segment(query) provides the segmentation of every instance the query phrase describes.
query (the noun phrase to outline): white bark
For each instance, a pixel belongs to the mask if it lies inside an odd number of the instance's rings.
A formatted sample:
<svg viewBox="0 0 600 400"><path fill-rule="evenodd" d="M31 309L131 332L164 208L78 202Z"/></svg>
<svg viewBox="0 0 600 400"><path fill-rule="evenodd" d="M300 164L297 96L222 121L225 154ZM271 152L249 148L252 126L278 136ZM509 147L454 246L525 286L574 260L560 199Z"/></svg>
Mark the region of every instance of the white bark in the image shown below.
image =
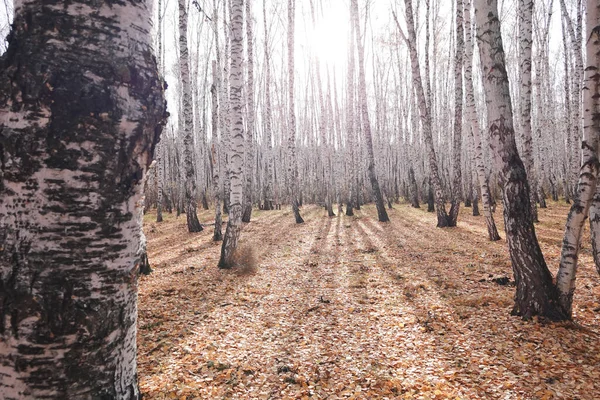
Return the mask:
<svg viewBox="0 0 600 400"><path fill-rule="evenodd" d="M584 93L584 124L582 144L583 162L580 171L576 197L571 208L566 224L560 263L557 279L557 286L559 293L561 306L565 312L571 315L573 294L575 289L578 255L584 223L589 209L592 226L592 234L598 238L598 218L599 212L598 202L594 200L594 206L591 211L592 199L597 189L597 183L600 165L598 159L598 137L600 133L600 78L597 71L600 66L600 6L594 1L588 1L588 6L586 22L587 30L586 35L588 39L586 48L587 58L587 65L585 70ZM595 243L594 250L596 260L598 245Z"/></svg>
<svg viewBox="0 0 600 400"><path fill-rule="evenodd" d="M230 85L230 100L232 128L229 155L229 176L231 184L229 208L229 217L225 235L222 246L219 268L233 268L234 255L241 231L243 179L242 168L244 161L244 130L242 108L242 95L243 73L242 63L243 53L243 0L232 0L231 7L231 61L229 81Z"/></svg>
<svg viewBox="0 0 600 400"><path fill-rule="evenodd" d="M197 216L197 188L195 175L194 158L193 116L192 103L192 94L190 76L189 55L187 35L188 27L188 17L186 0L178 0L179 18L179 58L180 76L182 88L182 105L180 118L183 131L183 155L184 161L182 166L185 179L185 202L187 226L189 232L199 232L203 230Z"/></svg>
<svg viewBox="0 0 600 400"><path fill-rule="evenodd" d="M287 175L289 180L291 193L291 201L296 223L304 223L299 211L299 193L298 168L296 149L296 123L294 93L294 77L295 73L294 62L294 50L295 0L288 0L288 33L287 37L288 51L288 78L289 114L288 141L287 146L288 166Z"/></svg>
<svg viewBox="0 0 600 400"><path fill-rule="evenodd" d="M244 181L245 179L242 222L250 222L252 209L253 181L253 175L255 159L254 140L254 131L255 119L254 114L255 110L254 95L254 68L253 35L253 22L251 4L252 0L245 0L246 10L247 61L247 121L246 144L246 154L244 170Z"/></svg>
<svg viewBox="0 0 600 400"><path fill-rule="evenodd" d="M143 250L141 223L142 176L151 159L166 115L162 87L152 55L152 1L126 1L115 3L77 1L52 4L39 1L21 1L16 3L14 28L0 75L0 157L0 378L0 397L6 399L139 398L136 370L137 279ZM88 34L91 26L106 34L102 41ZM43 65L43 78L38 69Z"/></svg>
<svg viewBox="0 0 600 400"><path fill-rule="evenodd" d="M535 200L537 189L537 180L535 175L533 151L531 119L531 91L532 83L531 76L532 54L532 17L534 4L532 0L519 0L518 6L519 36L519 78L521 85L521 134L523 150L522 155L530 186L530 200L533 218L534 222L538 222L537 209Z"/></svg>
<svg viewBox="0 0 600 400"><path fill-rule="evenodd" d="M465 100L468 118L470 122L470 131L473 138L474 158L478 181L480 185L482 206L489 239L493 241L500 239L495 223L491 209L491 204L487 179L482 140L482 135L478 117L477 110L474 98L474 91L472 67L473 63L473 45L472 36L473 30L471 24L471 0L468 0L465 12L465 30L466 34L465 51L466 61L464 65L465 85Z"/></svg>

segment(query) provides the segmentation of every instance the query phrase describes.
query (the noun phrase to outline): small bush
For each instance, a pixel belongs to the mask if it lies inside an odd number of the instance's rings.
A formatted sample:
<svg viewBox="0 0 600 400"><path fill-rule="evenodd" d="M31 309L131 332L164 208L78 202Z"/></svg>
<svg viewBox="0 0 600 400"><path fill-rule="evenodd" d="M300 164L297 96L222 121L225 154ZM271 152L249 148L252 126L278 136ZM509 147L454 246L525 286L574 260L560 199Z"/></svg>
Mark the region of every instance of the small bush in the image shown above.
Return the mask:
<svg viewBox="0 0 600 400"><path fill-rule="evenodd" d="M238 275L244 276L248 275L252 275L256 273L257 269L257 262L253 247L245 245L243 246L238 246L235 251L233 255L233 259L232 266Z"/></svg>

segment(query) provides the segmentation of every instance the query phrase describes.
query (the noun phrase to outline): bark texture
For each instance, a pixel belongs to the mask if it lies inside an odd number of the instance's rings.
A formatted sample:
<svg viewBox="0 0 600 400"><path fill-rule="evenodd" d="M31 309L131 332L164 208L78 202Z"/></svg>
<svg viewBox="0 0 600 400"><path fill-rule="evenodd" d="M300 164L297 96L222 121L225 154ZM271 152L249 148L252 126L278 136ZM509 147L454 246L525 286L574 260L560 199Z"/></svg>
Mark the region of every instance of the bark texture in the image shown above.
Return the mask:
<svg viewBox="0 0 600 400"><path fill-rule="evenodd" d="M241 231L243 178L242 169L244 161L244 136L242 106L242 94L243 72L242 66L243 50L243 0L232 0L231 7L231 60L229 81L230 85L230 102L232 128L229 155L229 176L231 184L229 208L229 216L226 231L221 250L221 256L218 264L219 268L233 268L234 255Z"/></svg>
<svg viewBox="0 0 600 400"><path fill-rule="evenodd" d="M472 36L473 30L471 26L471 0L469 0L465 12L465 50L466 60L464 66L465 90L465 100L468 118L470 122L470 130L473 140L473 146L474 150L473 155L475 163L476 171L481 193L481 201L489 239L495 241L500 239L496 226L491 208L491 202L485 165L481 131L475 103L472 67L473 63L473 45Z"/></svg>
<svg viewBox="0 0 600 400"><path fill-rule="evenodd" d="M388 222L389 218L385 206L383 197L376 174L371 127L368 110L366 83L364 68L364 48L360 33L358 3L358 0L351 0L353 13L352 14L353 23L355 28L355 37L358 53L358 64L359 70L358 74L359 84L359 97L362 126L366 144L368 166L367 167L367 172L375 198L375 201L378 214L378 218L380 222Z"/></svg>
<svg viewBox="0 0 600 400"><path fill-rule="evenodd" d="M463 0L456 0L455 20L456 28L456 47L454 71L454 90L455 94L454 105L454 119L453 158L452 162L453 172L452 197L451 206L448 217L448 227L456 227L462 193L462 167L461 160L462 146L463 88L463 78L462 74L464 46L463 11Z"/></svg>
<svg viewBox="0 0 600 400"><path fill-rule="evenodd" d="M593 1L588 1L587 18L586 22L587 28L586 37L588 38L586 47L587 57L587 65L585 70L584 93L584 123L582 143L583 161L580 171L576 194L568 216L564 234L560 265L557 277L557 286L560 297L560 303L564 311L570 316L572 312L572 302L575 286L579 250L581 246L581 237L584 224L589 211L594 259L598 268L598 254L600 235L600 197L597 192L598 188L597 183L600 165L598 158L598 139L600 132L600 5Z"/></svg>
<svg viewBox="0 0 600 400"><path fill-rule="evenodd" d="M296 0L288 0L288 33L287 37L288 43L288 85L289 107L288 160L288 178L290 182L291 199L292 207L296 223L303 223L304 221L300 214L299 208L300 204L299 193L300 188L298 178L298 166L296 150L296 123L294 95L294 76L295 72L294 61L295 1Z"/></svg>
<svg viewBox="0 0 600 400"><path fill-rule="evenodd" d="M151 46L152 1L93 2L75 1L68 2L21 1L16 4L14 26L7 51L0 60L0 394L5 399L66 399L95 398L135 399L140 397L136 373L137 278L144 253L141 226L141 199L142 177L153 156L166 114L163 92Z"/></svg>
<svg viewBox="0 0 600 400"><path fill-rule="evenodd" d="M448 215L446 211L442 183L440 176L437 158L434 147L432 132L432 119L423 87L417 50L417 43L412 4L411 0L405 0L405 11L408 37L406 41L409 48L413 81L413 85L417 95L419 112L421 120L423 135L426 145L430 171L430 181L433 188L435 205L435 209L437 214L437 227L448 227Z"/></svg>
<svg viewBox="0 0 600 400"><path fill-rule="evenodd" d="M531 94L532 82L531 75L532 53L532 17L534 4L532 0L519 0L518 6L519 38L519 77L521 84L521 134L523 145L523 160L530 186L530 200L534 222L538 222L538 216L536 203L537 183L534 167L531 118Z"/></svg>
<svg viewBox="0 0 600 400"><path fill-rule="evenodd" d="M503 189L504 217L507 239L516 286L515 303L512 313L527 319L535 315L539 315L555 320L566 319L558 303L558 294L538 243L533 223L526 172L517 150L513 125L512 109L507 72L498 16L497 0L476 0L475 9L480 57L481 61L489 127L490 144L498 172L499 181Z"/></svg>
<svg viewBox="0 0 600 400"><path fill-rule="evenodd" d="M252 0L245 0L246 20L247 56L247 83L246 87L247 95L247 121L246 144L244 176L244 194L242 218L242 222L250 222L252 210L253 180L253 175L255 159L254 142L255 109L254 96L254 72L253 25L251 4Z"/></svg>
<svg viewBox="0 0 600 400"><path fill-rule="evenodd" d="M211 139L212 141L210 158L211 157L212 180L215 209L215 222L213 236L213 241L219 241L223 239L222 228L221 197L220 159L220 155L218 139L218 126L219 122L218 115L218 91L219 83L217 67L217 63L213 60L212 67L212 72L213 82L211 86L212 121Z"/></svg>
<svg viewBox="0 0 600 400"><path fill-rule="evenodd" d="M198 219L197 214L197 192L194 162L193 114L192 107L192 95L190 75L189 56L188 42L187 38L188 24L187 2L184 0L178 0L179 20L179 58L180 76L182 88L182 106L180 118L182 119L180 125L183 130L183 170L185 182L185 209L188 232L201 232L203 228Z"/></svg>

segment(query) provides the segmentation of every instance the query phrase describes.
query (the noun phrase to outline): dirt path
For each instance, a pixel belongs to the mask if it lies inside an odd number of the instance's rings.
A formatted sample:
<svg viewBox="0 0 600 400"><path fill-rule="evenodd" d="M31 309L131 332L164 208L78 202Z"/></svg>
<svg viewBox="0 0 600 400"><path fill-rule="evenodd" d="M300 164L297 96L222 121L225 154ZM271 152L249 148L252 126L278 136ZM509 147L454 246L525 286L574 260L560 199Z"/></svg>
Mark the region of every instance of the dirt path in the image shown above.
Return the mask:
<svg viewBox="0 0 600 400"><path fill-rule="evenodd" d="M374 208L366 206L353 217L339 216L329 219L323 209L311 206L302 209L306 224L296 225L290 211L256 212L251 223L245 226L241 242L255 251L257 270L252 274L242 275L216 269L220 245L211 241L212 232L186 234L184 217L159 224L147 222L149 256L155 272L141 279L139 301L139 369L141 389L148 398L251 399L316 398L328 399L355 398L487 398L508 399L593 398L600 390L600 362L599 325L600 284L588 254L583 259L576 296L576 318L579 325L567 324L546 326L509 317L513 287L494 284L494 277L510 276L510 266L504 242L487 242L482 220L463 213L456 229L435 229L434 215L399 204L390 214L391 223L379 224ZM555 265L566 207L553 204L549 210L541 210L542 223L536 228L550 265ZM211 220L210 212L202 212L200 220Z"/></svg>

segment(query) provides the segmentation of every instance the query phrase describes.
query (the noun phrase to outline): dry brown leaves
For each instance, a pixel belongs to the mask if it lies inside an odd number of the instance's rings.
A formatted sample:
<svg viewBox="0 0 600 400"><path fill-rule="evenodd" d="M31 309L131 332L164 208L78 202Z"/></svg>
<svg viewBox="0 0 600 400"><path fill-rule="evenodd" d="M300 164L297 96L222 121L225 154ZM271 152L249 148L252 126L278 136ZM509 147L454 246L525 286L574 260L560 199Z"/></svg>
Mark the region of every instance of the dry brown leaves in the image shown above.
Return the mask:
<svg viewBox="0 0 600 400"><path fill-rule="evenodd" d="M155 272L140 281L138 347L140 387L147 398L206 399L326 399L459 399L594 399L600 392L600 281L594 269L586 236L574 304L575 323L545 324L509 316L514 288L497 284L493 279L512 276L505 241L488 242L482 217L472 217L463 207L457 229L435 229L435 215L403 204L390 211L391 223L379 224L374 208L366 205L355 217L338 216L330 219L322 208L304 207L305 224L296 225L290 211L255 212L252 222L244 227L241 243L254 249L258 265L254 274L238 274L216 268L221 243L211 242L212 226L198 234L187 234L184 218L169 217L162 223L151 222L154 215L146 215L149 257ZM564 204L554 204L539 213L542 222L535 227L549 265L556 269L567 208ZM202 221L213 220L209 211L200 214ZM495 215L501 226L501 211Z"/></svg>

